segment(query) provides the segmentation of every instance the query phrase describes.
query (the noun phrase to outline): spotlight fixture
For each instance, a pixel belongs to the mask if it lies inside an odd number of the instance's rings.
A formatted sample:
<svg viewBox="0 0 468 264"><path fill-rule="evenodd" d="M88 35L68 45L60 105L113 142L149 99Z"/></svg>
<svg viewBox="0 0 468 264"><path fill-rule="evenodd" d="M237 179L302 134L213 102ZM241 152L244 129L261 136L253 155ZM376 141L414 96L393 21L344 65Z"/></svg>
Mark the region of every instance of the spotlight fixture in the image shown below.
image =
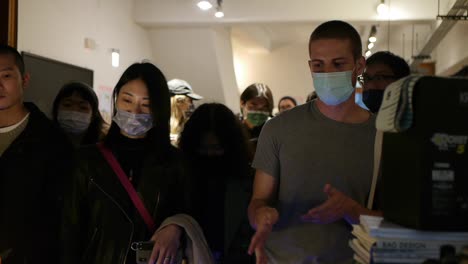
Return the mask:
<svg viewBox="0 0 468 264"><path fill-rule="evenodd" d="M373 43L377 41L376 34L377 34L377 30L375 25L374 24L371 28L371 30L369 36L369 42Z"/></svg>
<svg viewBox="0 0 468 264"><path fill-rule="evenodd" d="M370 50L374 47L374 43L372 42L370 42L367 47L368 47L369 51Z"/></svg>
<svg viewBox="0 0 468 264"><path fill-rule="evenodd" d="M215 16L216 18L220 18L224 17L224 12L222 10L222 0L217 0L217 6Z"/></svg>
<svg viewBox="0 0 468 264"><path fill-rule="evenodd" d="M388 14L389 10L388 5L385 4L385 0L381 0L381 2L377 7L377 12L380 17L384 17L388 16Z"/></svg>
<svg viewBox="0 0 468 264"><path fill-rule="evenodd" d="M369 50L367 50L365 54L366 57L368 57L372 55L372 52Z"/></svg>
<svg viewBox="0 0 468 264"><path fill-rule="evenodd" d="M203 0L204 1L199 1L197 4L198 7L202 10L206 11L212 8L213 7L211 3L209 1Z"/></svg>
<svg viewBox="0 0 468 264"><path fill-rule="evenodd" d="M219 10L215 13L215 17L220 18L224 17L224 12L221 10Z"/></svg>

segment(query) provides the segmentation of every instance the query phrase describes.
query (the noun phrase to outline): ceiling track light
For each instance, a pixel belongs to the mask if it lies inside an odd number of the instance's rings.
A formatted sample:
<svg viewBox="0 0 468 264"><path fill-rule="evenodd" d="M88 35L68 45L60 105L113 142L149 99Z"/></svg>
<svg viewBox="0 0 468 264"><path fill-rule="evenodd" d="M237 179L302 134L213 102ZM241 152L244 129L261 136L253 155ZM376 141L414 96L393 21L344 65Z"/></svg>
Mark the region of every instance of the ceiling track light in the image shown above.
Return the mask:
<svg viewBox="0 0 468 264"><path fill-rule="evenodd" d="M197 5L201 10L206 11L212 8L213 6L209 1L205 0L201 1L200 0L197 4Z"/></svg>
<svg viewBox="0 0 468 264"><path fill-rule="evenodd" d="M220 9L219 8L215 14L215 17L220 18L224 17L224 12Z"/></svg>
<svg viewBox="0 0 468 264"><path fill-rule="evenodd" d="M385 0L381 0L380 4L377 7L377 13L380 17L384 17L388 16L389 10L389 9L388 5L385 4Z"/></svg>
<svg viewBox="0 0 468 264"><path fill-rule="evenodd" d="M220 18L224 17L224 13L222 9L222 2L224 1L220 0L217 0L217 6L215 16L216 18Z"/></svg>
<svg viewBox="0 0 468 264"><path fill-rule="evenodd" d="M370 43L373 43L377 41L376 34L377 34L377 30L375 25L374 24L371 28L370 34L369 35L369 39L368 39Z"/></svg>

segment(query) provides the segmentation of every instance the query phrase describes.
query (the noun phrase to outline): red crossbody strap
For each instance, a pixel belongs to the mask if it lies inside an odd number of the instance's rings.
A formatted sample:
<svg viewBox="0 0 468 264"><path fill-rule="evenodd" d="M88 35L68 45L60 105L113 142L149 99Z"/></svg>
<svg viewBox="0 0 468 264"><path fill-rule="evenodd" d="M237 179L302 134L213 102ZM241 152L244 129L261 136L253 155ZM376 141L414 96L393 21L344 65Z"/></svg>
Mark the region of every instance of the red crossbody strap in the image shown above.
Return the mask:
<svg viewBox="0 0 468 264"><path fill-rule="evenodd" d="M127 176L119 164L112 152L102 144L97 144L99 149L109 164L117 175L121 183L127 192L134 205L143 219L147 226L150 231L154 233L156 225L149 212L138 195L135 189L129 180Z"/></svg>

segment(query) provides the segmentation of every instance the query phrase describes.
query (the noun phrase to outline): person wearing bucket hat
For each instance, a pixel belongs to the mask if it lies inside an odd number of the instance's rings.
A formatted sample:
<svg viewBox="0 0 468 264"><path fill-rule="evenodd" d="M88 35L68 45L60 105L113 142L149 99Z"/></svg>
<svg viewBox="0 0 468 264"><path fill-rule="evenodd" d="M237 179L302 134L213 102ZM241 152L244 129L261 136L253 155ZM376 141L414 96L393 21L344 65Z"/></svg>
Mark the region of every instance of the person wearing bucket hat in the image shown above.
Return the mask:
<svg viewBox="0 0 468 264"><path fill-rule="evenodd" d="M171 141L173 145L177 145L178 137L183 128L185 123L193 112L194 110L194 106L193 101L203 99L203 97L193 92L193 90L190 84L184 80L178 79L173 79L168 82L169 91L171 96L171 108L170 129L170 133Z"/></svg>

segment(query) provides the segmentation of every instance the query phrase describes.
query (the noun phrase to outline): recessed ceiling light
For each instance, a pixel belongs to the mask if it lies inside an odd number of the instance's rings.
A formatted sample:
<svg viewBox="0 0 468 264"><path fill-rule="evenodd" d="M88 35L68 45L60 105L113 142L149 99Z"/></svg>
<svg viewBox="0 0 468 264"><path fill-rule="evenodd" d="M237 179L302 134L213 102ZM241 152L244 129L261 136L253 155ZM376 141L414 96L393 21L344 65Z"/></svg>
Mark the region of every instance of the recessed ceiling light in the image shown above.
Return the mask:
<svg viewBox="0 0 468 264"><path fill-rule="evenodd" d="M208 1L204 0L206 1L199 1L197 5L200 9L205 11L210 9L212 8L212 4Z"/></svg>

